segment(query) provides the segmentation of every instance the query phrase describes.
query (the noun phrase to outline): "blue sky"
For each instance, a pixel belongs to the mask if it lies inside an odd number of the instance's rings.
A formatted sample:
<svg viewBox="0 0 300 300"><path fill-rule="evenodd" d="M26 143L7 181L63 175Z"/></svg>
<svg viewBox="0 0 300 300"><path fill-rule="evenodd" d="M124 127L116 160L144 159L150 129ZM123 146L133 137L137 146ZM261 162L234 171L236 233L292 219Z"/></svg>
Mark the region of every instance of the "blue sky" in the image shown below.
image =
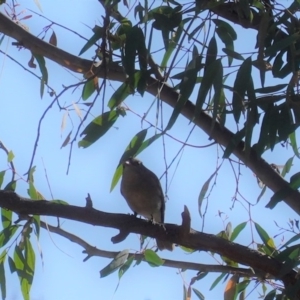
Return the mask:
<svg viewBox="0 0 300 300"><path fill-rule="evenodd" d="M106 135L89 148L85 149L74 148L70 171L66 176L69 152L69 147L59 149L72 126L69 118L65 130L60 130L64 113L54 106L43 122L40 141L34 164L38 167L35 176L35 185L45 198L51 200L51 195L45 174L45 168L54 199L62 199L74 205L84 206L87 193L91 194L95 208L103 211L127 214L131 212L119 191L119 185L110 193L110 186L112 177L119 160L131 138L140 130L148 126L132 113L128 111L126 117L120 118ZM32 242L36 250L36 271L31 294L33 300L102 299L140 299L144 300L167 299L182 299L183 283L188 284L196 272L187 271L182 273L175 269L167 268L154 268L145 263L133 267L124 275L116 292L118 281L117 273L101 279L98 273L110 260L96 257L83 263L82 248L59 236L43 230L39 242L32 236ZM31 157L39 119L52 99L47 93L40 100L39 91L39 81L2 54L0 60L0 83L1 91L0 106L2 110L2 125L0 129L0 139L15 155L14 162L20 178L26 179L23 175L28 169ZM202 220L199 215L197 199L203 184L215 170L218 156L221 163L222 152L214 146L207 148L185 147L177 170L174 163L169 172L168 200L166 204L166 222L180 224L183 208L186 204L192 216L192 227L197 230L202 229ZM209 199L208 210L205 221L204 232L216 234L222 230L229 221L235 226L249 219L248 213L243 207L244 201L236 202L232 210L232 199L236 186L230 164L226 161L219 172L217 183ZM91 28L102 23L103 10L96 0L80 1L41 1L42 13L48 18L73 30L88 38L92 35ZM89 243L103 250L118 251L129 249L133 251L139 250L139 236L132 234L120 244L113 245L109 239L116 234L116 230L90 226L66 220L61 220L62 227L84 239ZM252 218L268 231L271 237L278 233L273 221L285 227L289 219L297 218L296 214L283 204L279 204L271 211L264 208L272 194L268 191L259 204L251 209ZM49 85L59 93L63 87L77 82L83 78L80 74L72 74L46 59L49 76ZM146 166L159 176L164 173L163 148L161 139L138 156ZM58 41L58 47L77 55L86 41L61 28L54 26ZM249 169L243 168L238 188L250 202L254 204L260 192L255 178ZM189 255L177 248L172 254L166 251L158 253L164 258L203 263L219 263L220 259L203 252ZM211 274L193 285L209 299L221 298L225 285L220 283L212 292L208 292L209 288L214 280L220 274ZM235 46L238 53L249 53L252 49L256 35L251 29L246 32L235 26L238 36ZM126 105L141 116L146 112L154 99L147 94L143 98L136 94L126 100ZM14 40L5 38L0 48L26 66L31 56L28 50L17 50L11 44ZM17 274L10 275L7 267L7 300L22 300ZM183 142L193 126L185 119L180 116L170 134ZM265 153L264 157L268 162L283 165L293 153L278 146L277 151ZM34 14L32 18L23 22L33 34L38 35L50 22ZM189 141L193 145L203 146L210 143L207 136L199 129L195 129ZM182 145L166 136L166 150L168 163L176 154ZM68 91L61 99L60 103L72 104L80 99L81 90ZM31 14L30 9L39 12L34 1L21 1L19 11L24 10L24 15ZM249 225L236 241L247 246L251 241L251 231ZM20 179L17 186L17 193L27 196L27 183ZM0 151L0 171L7 168L5 153ZM74 110L69 111L75 129L80 121ZM112 83L107 88L107 100L119 83ZM155 123L155 105L146 119ZM165 125L172 110L168 107L164 106ZM252 292L247 299L257 299L261 288ZM93 111L95 117L101 113L101 100ZM89 60L95 54L93 49L82 55ZM163 47L158 37L153 48L158 49ZM299 162L295 158L293 170L294 174L299 168ZM55 219L47 217L43 219L50 224L56 224ZM152 128L148 134L149 138L155 132ZM269 79L268 84L275 84L275 80ZM255 70L252 78L259 78ZM259 80L255 80L256 87L260 87ZM255 242L261 242L256 234L255 234ZM281 237L275 240L278 245L281 241ZM165 188L165 176L161 185ZM40 76L39 69L33 71ZM46 41L51 36L49 32ZM197 89L191 98L197 94ZM218 216L223 211L222 218ZM6 180L11 177L8 173ZM42 260L39 255L42 251Z"/></svg>

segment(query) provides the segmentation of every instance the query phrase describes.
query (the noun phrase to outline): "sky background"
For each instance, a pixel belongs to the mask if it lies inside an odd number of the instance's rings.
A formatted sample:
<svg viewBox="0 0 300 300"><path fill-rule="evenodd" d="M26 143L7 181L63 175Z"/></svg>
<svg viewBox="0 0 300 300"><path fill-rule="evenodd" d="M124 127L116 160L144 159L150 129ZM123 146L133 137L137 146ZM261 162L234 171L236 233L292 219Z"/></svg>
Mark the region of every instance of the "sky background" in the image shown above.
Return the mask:
<svg viewBox="0 0 300 300"><path fill-rule="evenodd" d="M146 123L141 124L141 118L128 111L126 117L119 119L107 134L87 149L74 147L69 175L66 174L70 147L60 148L71 128L75 132L80 121L71 104L80 100L81 88L65 93L60 100L60 104L68 104L70 108L65 130L60 129L66 112L54 105L42 123L41 136L34 163L37 167L35 174L35 186L46 199L61 199L73 205L83 206L88 192L92 197L94 208L107 212L127 214L131 212L119 191L119 185L110 193L111 180L120 158L132 137L140 130L149 127ZM99 271L109 263L109 259L94 257L85 262L81 247L53 233L42 230L39 241L32 233L32 243L36 251L36 271L31 293L32 300L103 299L139 299L144 300L167 299L182 299L184 284L188 284L196 272L189 271L183 272L170 268L152 268L146 262L132 268L123 276L117 290L118 280L117 272L100 280ZM0 58L1 118L0 139L8 149L15 153L14 163L18 173L17 193L27 197L26 173L30 163L39 120L44 111L53 99L45 92L43 99L40 98L39 81L1 53ZM203 222L198 212L198 197L202 186L222 160L222 150L216 146L204 148L200 147L212 143L201 130L196 128L187 142L198 147L186 147L169 171L165 222L180 224L184 204L188 207L192 217L192 228L201 231ZM42 13L34 1L21 1L17 10L25 16L32 13L32 18L22 21L33 35L39 35L50 22L29 11L33 10L87 38L92 36L91 28L102 23L103 10L97 0L77 1L40 1ZM210 197L203 232L217 235L230 221L234 228L242 222L249 221L249 216L242 198L233 205L232 199L237 185L230 165L226 160L218 173L217 182ZM118 251L129 249L133 252L139 250L139 236L132 233L123 243L113 245L109 239L119 232L113 229L95 227L67 220L61 220L62 228L82 238L89 243L103 250ZM271 211L265 207L273 193L267 192L258 205L251 207L252 219L260 224L273 238L279 231L274 222L285 228L289 219L299 218L296 214L284 204L279 204ZM58 93L66 86L82 80L82 75L71 73L46 59L49 76L49 84ZM158 140L139 156L145 165L160 177L165 171L162 140ZM59 26L53 26L58 42L58 47L77 56L86 41ZM221 258L202 252L187 254L177 247L172 253L165 251L158 253L164 258L202 263L219 263ZM260 191L253 173L248 169L242 167L239 188L244 197L251 203L255 203ZM251 30L244 31L238 26L234 26L238 36L234 50L242 54L252 52L257 33ZM207 291L219 274L211 274L193 285L209 299L221 299L226 284L219 284L212 292ZM0 46L0 50L12 56L27 68L31 55L26 49L17 50L12 44L13 40L6 37ZM142 96L135 94L124 101L128 107L141 116L146 112L154 99L151 95ZM268 162L283 166L293 153L278 145L275 151L265 153L264 157ZM169 134L183 142L194 126L180 116ZM11 275L7 266L7 300L22 300L17 274ZM170 163L183 144L171 138L165 137L167 162ZM251 229L248 223L246 228L235 241L244 245L251 243ZM110 82L107 87L106 102L120 83ZM0 155L0 171L8 168L4 151ZM163 47L159 34L152 45L154 51ZM269 73L266 85L288 82L289 78L282 81L274 80ZM155 124L155 104L146 119ZM102 113L101 100L93 110L94 117ZM165 125L173 109L164 106ZM248 295L247 299L258 299L259 287ZM83 53L84 58L93 59L95 48ZM252 70L256 88L260 86L258 72ZM295 158L291 175L299 170L299 161ZM42 218L50 224L56 225L55 218ZM277 246L283 243L283 235L275 239ZM156 131L150 128L147 137L151 137ZM9 9L2 4L0 8L3 13ZM8 171L4 185L12 176ZM165 175L160 181L165 190ZM39 68L30 70L40 76ZM198 90L197 86L191 99L195 99ZM258 236L254 232L255 242L261 242ZM45 40L49 40L52 30L47 33ZM128 10L122 6L122 14L127 14ZM235 75L226 83L232 85ZM15 245L11 242L11 256ZM284 234L285 241L292 236ZM129 6L134 6L137 2L131 1ZM187 62L184 57L181 68ZM155 0L155 7L161 2ZM227 65L227 58L222 63ZM223 45L218 42L220 50ZM233 61L237 65L241 62Z"/></svg>

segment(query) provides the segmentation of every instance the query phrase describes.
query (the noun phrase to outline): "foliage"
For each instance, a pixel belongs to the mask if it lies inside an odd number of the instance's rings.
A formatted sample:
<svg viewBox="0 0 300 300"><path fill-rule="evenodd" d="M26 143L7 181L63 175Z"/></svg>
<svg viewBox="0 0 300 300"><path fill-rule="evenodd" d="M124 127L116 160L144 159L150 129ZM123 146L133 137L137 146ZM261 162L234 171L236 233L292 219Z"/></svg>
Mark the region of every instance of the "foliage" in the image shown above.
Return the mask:
<svg viewBox="0 0 300 300"><path fill-rule="evenodd" d="M148 2L100 1L104 23L95 25L90 35L83 39L78 57L57 48L59 37L55 32L55 20L43 31L52 32L48 44L30 34L15 22L17 6L1 3L10 14L10 21L2 15L0 19L1 44L5 35L17 40L16 45L31 50L32 57L28 64L29 68L38 68L39 94L41 98L45 97L45 86L50 97L54 98L40 119L35 145L27 175L28 193L31 200L37 202L45 199L35 186L34 177L34 161L40 138L42 123L54 104L69 116L71 108L79 118L79 122L66 136L61 148L68 147L71 156L76 140L81 148L95 147L100 139L106 136L113 137L112 129L119 120L136 113L124 103L138 94L141 98L150 93L155 99L141 120L150 126L146 129L137 129L120 158L115 159L116 170L111 181L111 191L115 188L122 175L122 162L130 156L136 156L149 149L150 145L169 136L176 136L180 117L184 116L194 125L181 149L166 166L166 173L175 161L180 162L180 156L196 126L202 129L218 148L222 153L222 162L218 161L215 171L202 183L198 199L199 214L204 222L209 200L218 180L218 175L225 161L231 164L236 182L236 192L233 198L238 201L239 194L240 167L244 165L254 172L259 185L262 189L256 203L243 202L248 206L249 220L233 227L231 222L224 222L224 229L214 236L231 244L249 228L252 233L250 245L254 250L244 248L240 257L238 251L230 258L226 250L204 245L198 249L193 249L189 239L183 234L180 251L191 253L197 250L203 250L218 258L220 275L211 283L211 289L225 281L224 299L243 299L253 286L262 288L261 299L299 299L299 279L296 272L299 266L299 220L289 220L288 228L277 227L282 231L291 233L289 240L280 247L263 226L251 218L251 206L257 205L268 187L274 193L266 207L273 209L280 203L291 207L296 213L300 214L300 177L298 172L284 179L291 170L294 161L300 157L297 144L297 130L300 123L299 92L300 23L299 19L300 1L282 3L271 0L241 1L177 1L171 0ZM34 236L39 239L44 223L38 214L27 214L17 219L17 215L2 205L1 213L2 225L0 244L3 249L0 259L0 286L2 299L6 299L6 284L8 268L18 275L23 298L29 299L34 276L36 255L31 243ZM157 253L142 243L140 254L124 250L111 257L112 261L100 271L100 277L106 277L118 269L119 281L135 260L137 265L144 260L152 267L163 268L168 263ZM47 67L47 58L75 72L82 73L83 79L57 93L50 85L51 70ZM7 192L17 190L16 169L14 162L15 154L18 150L10 151L1 143L1 149L6 153L8 168L0 172L0 186ZM184 288L184 299L190 299L192 294L200 299L204 299L204 295L195 287L207 274L214 271L213 267L198 272ZM267 152L276 150L283 146L289 149L289 158L280 173L279 165L266 163L262 158ZM251 251L267 261L274 261L280 268L263 265L258 269L249 263L247 271L242 266ZM248 41L248 50L243 53L238 50L237 43L243 39L237 26L256 31L256 39ZM81 90L81 98L76 103L61 105L60 98L72 88ZM109 79L120 82L107 100L106 96ZM82 59L92 49L97 55L91 60ZM56 204L68 209L65 201L53 200ZM18 22L37 16L19 16ZM152 119L150 110L156 104L155 115ZM164 113L166 105L172 108L170 114ZM181 269L189 269L189 265L182 262ZM187 211L183 216L183 227L188 215ZM121 13L126 9L130 12L127 16ZM158 40L163 49L157 51ZM10 170L13 177L6 182ZM88 196L87 207L93 203ZM57 228L56 233L63 235Z"/></svg>

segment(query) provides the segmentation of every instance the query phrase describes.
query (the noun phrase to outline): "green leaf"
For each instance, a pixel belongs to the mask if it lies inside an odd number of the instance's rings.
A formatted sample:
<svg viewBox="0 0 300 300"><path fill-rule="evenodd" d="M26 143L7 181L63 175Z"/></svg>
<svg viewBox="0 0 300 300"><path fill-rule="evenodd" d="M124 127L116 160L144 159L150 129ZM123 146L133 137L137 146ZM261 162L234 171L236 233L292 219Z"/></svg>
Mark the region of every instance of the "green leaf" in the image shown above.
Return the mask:
<svg viewBox="0 0 300 300"><path fill-rule="evenodd" d="M258 203L266 191L267 188L265 184L264 186L261 191L261 192L258 197L256 201L256 203Z"/></svg>
<svg viewBox="0 0 300 300"><path fill-rule="evenodd" d="M300 239L300 234L297 234L294 236L285 243L285 244L280 247L280 249L286 248L289 244L293 243L298 240Z"/></svg>
<svg viewBox="0 0 300 300"><path fill-rule="evenodd" d="M21 287L21 289L24 300L29 300L30 298L30 292L33 276L32 270L29 269L27 263L26 257L26 253L24 257L22 250L18 245L15 247L14 256L14 263L19 279Z"/></svg>
<svg viewBox="0 0 300 300"><path fill-rule="evenodd" d="M234 91L232 101L234 119L235 119L236 123L238 123L241 115L241 112L244 111L244 101L246 92L248 88L249 82L251 78L251 74L252 64L251 57L248 57L242 64L237 73L237 75L234 84Z"/></svg>
<svg viewBox="0 0 300 300"><path fill-rule="evenodd" d="M279 91L287 87L289 85L285 84L278 84L278 85L266 87L255 89L256 94L257 93L264 94L274 93Z"/></svg>
<svg viewBox="0 0 300 300"><path fill-rule="evenodd" d="M218 284L227 274L228 273L224 273L220 274L212 284L209 290L210 290L210 291L214 289Z"/></svg>
<svg viewBox="0 0 300 300"><path fill-rule="evenodd" d="M234 134L234 135L228 144L224 152L223 157L224 159L229 157L233 151L242 140L244 137L246 131L244 127L243 129Z"/></svg>
<svg viewBox="0 0 300 300"><path fill-rule="evenodd" d="M19 227L20 226L15 225L11 225L11 226L4 228L0 233L0 247L2 247L8 243L11 239Z"/></svg>
<svg viewBox="0 0 300 300"><path fill-rule="evenodd" d="M102 37L103 37L104 33L105 32L103 28L98 26L95 26L93 29L94 33L93 35L86 43L80 51L79 54L79 56L83 54L86 51L92 46L95 45L98 40Z"/></svg>
<svg viewBox="0 0 300 300"><path fill-rule="evenodd" d="M4 229L11 226L12 222L12 211L4 208L1 208L1 217L3 229Z"/></svg>
<svg viewBox="0 0 300 300"><path fill-rule="evenodd" d="M143 144L145 138L147 134L147 129L144 129L135 135L131 140L120 160L116 170L113 176L110 191L112 191L118 182L121 176L122 176L123 168L122 163L128 159L129 157L133 157L137 155L137 153L141 153L139 151L141 147L144 147Z"/></svg>
<svg viewBox="0 0 300 300"><path fill-rule="evenodd" d="M198 298L198 299L203 300L205 299L204 295L199 291L197 289L193 288L193 292L195 293Z"/></svg>
<svg viewBox="0 0 300 300"><path fill-rule="evenodd" d="M277 255L274 258L279 261L283 263L289 260L296 260L299 265L299 260L298 260L300 253L300 244L297 244L286 248L285 250L281 252Z"/></svg>
<svg viewBox="0 0 300 300"><path fill-rule="evenodd" d="M202 66L201 61L202 57L198 55L198 52L196 47L194 47L194 57L189 63L186 68L184 76L179 86L180 91L180 95L178 99L174 109L167 126L166 129L167 130L171 129L179 115L182 109L188 100L190 96L194 89L197 79L197 75Z"/></svg>
<svg viewBox="0 0 300 300"><path fill-rule="evenodd" d="M48 201L50 202L59 204L64 205L69 205L69 203L63 200L56 199L54 200Z"/></svg>
<svg viewBox="0 0 300 300"><path fill-rule="evenodd" d="M14 158L15 157L13 152L11 151L10 150L7 156L7 159L8 163L12 162Z"/></svg>
<svg viewBox="0 0 300 300"><path fill-rule="evenodd" d="M136 72L134 76L134 83L133 87L129 85L127 81L120 86L113 94L110 99L108 103L108 107L112 110L121 104L128 96L132 94L134 88L135 89L137 85L137 84L140 79L141 75L141 72Z"/></svg>
<svg viewBox="0 0 300 300"><path fill-rule="evenodd" d="M163 30L165 29L169 31L173 31L175 28L179 26L182 20L182 14L181 10L182 6L178 5L177 7L173 8L170 6L160 6L148 12L149 19L148 20L154 19L153 27L158 30Z"/></svg>
<svg viewBox="0 0 300 300"><path fill-rule="evenodd" d="M300 154L299 153L297 144L296 135L296 134L294 130L291 134L290 132L289 138L291 145L295 155L296 155L296 157L300 158Z"/></svg>
<svg viewBox="0 0 300 300"><path fill-rule="evenodd" d="M216 61L217 54L218 50L215 36L213 36L210 41L208 46L206 59L205 64L205 70L214 62Z"/></svg>
<svg viewBox="0 0 300 300"><path fill-rule="evenodd" d="M235 59L244 61L244 59L242 55L230 49L226 48L222 48L222 51L227 55Z"/></svg>
<svg viewBox="0 0 300 300"><path fill-rule="evenodd" d="M159 133L161 134L156 134L143 142L140 147L136 153L136 156L146 149L147 148L154 142L162 136L163 134Z"/></svg>
<svg viewBox="0 0 300 300"><path fill-rule="evenodd" d="M290 187L294 189L298 189L300 186L300 172L299 172L295 173L295 174L291 176L290 181Z"/></svg>
<svg viewBox="0 0 300 300"><path fill-rule="evenodd" d="M201 83L197 98L196 105L195 115L199 115L201 113L202 107L208 93L212 86L215 81L215 76L216 72L220 70L220 59L213 62L206 68L205 69L203 77Z"/></svg>
<svg viewBox="0 0 300 300"><path fill-rule="evenodd" d="M4 190L9 191L15 191L16 187L16 182L15 180L10 182L5 186Z"/></svg>
<svg viewBox="0 0 300 300"><path fill-rule="evenodd" d="M110 192L114 189L117 184L123 173L123 168L122 164L119 164L113 176L110 189Z"/></svg>
<svg viewBox="0 0 300 300"><path fill-rule="evenodd" d="M2 299L6 299L6 281L5 272L4 263L4 259L6 255L3 256L3 252L1 255L0 270L0 286Z"/></svg>
<svg viewBox="0 0 300 300"><path fill-rule="evenodd" d="M275 299L276 294L276 290L275 289L271 291L266 295L267 296L263 299L266 300L275 300L276 298Z"/></svg>
<svg viewBox="0 0 300 300"><path fill-rule="evenodd" d="M281 173L281 176L284 177L285 177L286 174L289 173L290 170L293 164L293 161L294 157L290 157L292 158L289 158L285 164Z"/></svg>
<svg viewBox="0 0 300 300"><path fill-rule="evenodd" d="M274 193L274 194L271 198L269 202L266 206L266 208L268 208L273 209L276 205L287 197L288 197L291 192L291 189L287 187L286 187Z"/></svg>
<svg viewBox="0 0 300 300"><path fill-rule="evenodd" d="M180 38L182 34L184 25L185 24L181 23L174 34L172 34L172 36L170 40L169 41L168 47L163 57L162 61L160 65L161 69L162 69L166 68L169 60L173 52L176 48L178 44Z"/></svg>
<svg viewBox="0 0 300 300"><path fill-rule="evenodd" d="M234 241L240 233L242 231L243 231L247 224L247 222L242 222L244 223L240 223L238 226L237 225L234 229L231 235L230 240L230 241Z"/></svg>
<svg viewBox="0 0 300 300"><path fill-rule="evenodd" d="M132 256L130 256L124 264L120 267L118 275L119 275L119 279L123 278L122 277L125 273L130 267L135 257L134 256L133 254Z"/></svg>
<svg viewBox="0 0 300 300"><path fill-rule="evenodd" d="M100 277L102 278L107 276L114 272L121 267L122 267L128 258L129 252L129 250L124 250L120 252L119 252L113 260L105 267L100 271Z"/></svg>
<svg viewBox="0 0 300 300"><path fill-rule="evenodd" d="M225 29L226 31L230 36L233 41L237 39L237 35L233 27L228 23L220 19L213 19L213 21L217 27L221 27Z"/></svg>
<svg viewBox="0 0 300 300"><path fill-rule="evenodd" d="M5 171L1 171L0 174L0 189L3 183L4 179L4 178L6 171L4 170Z"/></svg>
<svg viewBox="0 0 300 300"><path fill-rule="evenodd" d="M45 60L44 57L38 54L33 54L39 66L41 73L42 73L41 84L44 85L44 83L48 84L48 72L46 66ZM41 88L40 93L41 99L43 96L43 88Z"/></svg>
<svg viewBox="0 0 300 300"><path fill-rule="evenodd" d="M234 51L234 46L233 41L234 41L232 37L229 32L228 32L226 27L220 26L219 25L216 29L216 32L219 37L225 45L226 48L231 50ZM233 60L231 56L228 56L228 65L231 66Z"/></svg>
<svg viewBox="0 0 300 300"><path fill-rule="evenodd" d="M275 241L271 238L269 236L265 230L257 223L255 221L255 227L258 234L265 245L270 251L268 254L270 255L276 248L274 242Z"/></svg>
<svg viewBox="0 0 300 300"><path fill-rule="evenodd" d="M299 39L299 34L298 32L291 35L287 35L287 37L282 39L266 49L265 52L265 56L267 57L275 54L281 50L286 48Z"/></svg>
<svg viewBox="0 0 300 300"><path fill-rule="evenodd" d="M35 234L36 232L37 239L39 239L40 231L40 216L38 215L34 215L33 218L33 222L35 229Z"/></svg>
<svg viewBox="0 0 300 300"><path fill-rule="evenodd" d="M81 147L86 148L90 146L106 133L113 125L118 118L119 117L119 113L115 110L107 112L97 117L89 124L86 127L83 131L80 136L84 136L84 138L78 143L79 147Z"/></svg>
<svg viewBox="0 0 300 300"><path fill-rule="evenodd" d="M144 253L145 260L151 265L149 266L159 266L163 265L164 261L158 256L156 252L150 249L146 249Z"/></svg>
<svg viewBox="0 0 300 300"><path fill-rule="evenodd" d="M203 185L201 189L200 193L198 197L198 211L201 218L203 216L201 210L202 204L209 187L210 182L215 176L217 172L217 169L206 181Z"/></svg>
<svg viewBox="0 0 300 300"><path fill-rule="evenodd" d="M82 99L85 100L86 100L95 92L96 88L94 79L96 78L91 78L87 80L84 85L82 92Z"/></svg>
<svg viewBox="0 0 300 300"><path fill-rule="evenodd" d="M221 61L222 60L217 60L216 62L218 66L216 68L216 74L213 83L213 85L215 93L213 97L213 107L212 120L211 131L213 130L216 120L217 116L220 114L220 105L224 96L223 83L223 67Z"/></svg>
<svg viewBox="0 0 300 300"><path fill-rule="evenodd" d="M129 77L129 82L133 81L133 77L135 73L135 60L137 49L137 37L139 36L140 30L141 29L136 26L129 28L126 34L126 41L124 51L124 55L122 58L123 65L126 73Z"/></svg>

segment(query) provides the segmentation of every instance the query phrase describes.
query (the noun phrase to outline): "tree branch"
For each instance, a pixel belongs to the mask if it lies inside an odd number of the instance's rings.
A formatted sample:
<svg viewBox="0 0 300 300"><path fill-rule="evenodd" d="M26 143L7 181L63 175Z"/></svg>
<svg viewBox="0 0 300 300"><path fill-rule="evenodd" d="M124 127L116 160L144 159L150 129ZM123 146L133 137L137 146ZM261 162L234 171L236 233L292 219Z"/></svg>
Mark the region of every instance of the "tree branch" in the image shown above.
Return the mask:
<svg viewBox="0 0 300 300"><path fill-rule="evenodd" d="M192 270L200 272L213 272L224 273L237 274L241 276L258 278L265 279L266 274L260 272L254 273L253 270L244 268L237 268L228 266L220 265L211 265L195 263L182 261L178 261L162 258L164 261L163 267L168 267L180 269L185 269ZM40 222L41 227L52 232L64 237L74 243L79 245L85 250L82 252L88 254L84 261L94 256L114 259L119 252L102 250L95 247L91 245L82 239L77 236L58 227L50 225L43 221ZM146 261L143 254L135 253L130 253L128 259L133 255L135 261Z"/></svg>
<svg viewBox="0 0 300 300"><path fill-rule="evenodd" d="M108 227L139 234L168 241L193 249L201 251L208 251L219 254L239 263L250 267L254 270L258 270L258 274L270 274L278 279L283 264L268 256L244 246L231 242L219 237L209 234L202 233L192 229L187 234L185 226L180 226L173 224L165 224L163 226L129 215L108 213L96 210L91 207L81 207L70 205L64 205L43 200L36 201L21 197L14 192L1 190L0 193L0 206L21 215L42 215L59 217L81 222L97 226ZM296 272L291 271L281 279L286 283L290 283L296 277ZM187 213L185 208L184 218Z"/></svg>

